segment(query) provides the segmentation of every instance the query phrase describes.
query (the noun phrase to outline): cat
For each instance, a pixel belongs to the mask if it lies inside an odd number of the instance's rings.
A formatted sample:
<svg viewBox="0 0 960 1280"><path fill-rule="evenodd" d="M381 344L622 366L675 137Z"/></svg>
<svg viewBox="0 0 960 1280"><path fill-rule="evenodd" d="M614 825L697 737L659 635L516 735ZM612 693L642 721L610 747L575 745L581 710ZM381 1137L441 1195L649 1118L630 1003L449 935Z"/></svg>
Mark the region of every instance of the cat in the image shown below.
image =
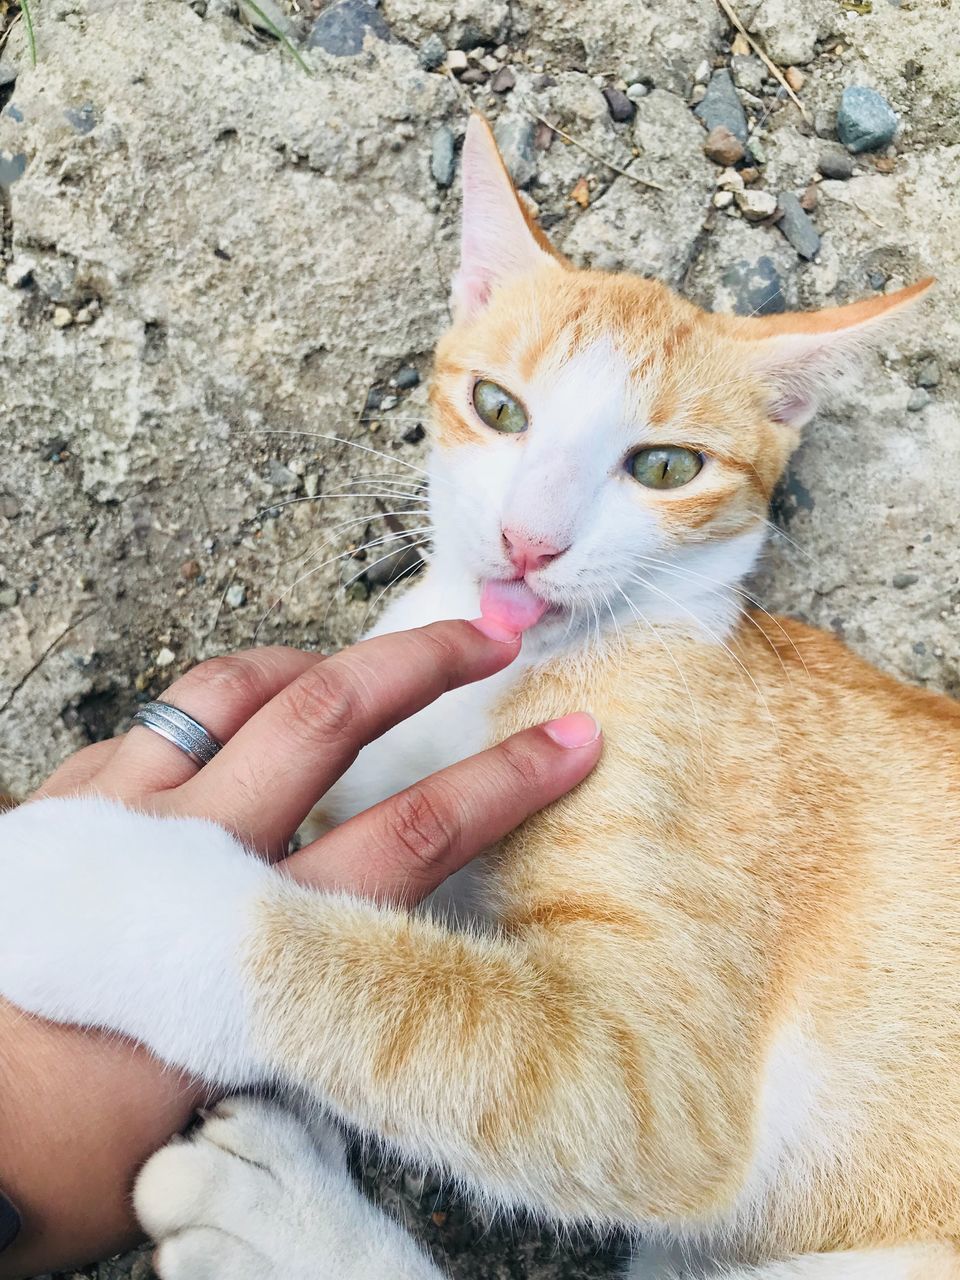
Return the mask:
<svg viewBox="0 0 960 1280"><path fill-rule="evenodd" d="M605 753L592 776L471 868L474 926L458 930L434 916L299 888L248 854L226 830L127 812L104 800L43 800L6 815L0 919L0 992L32 1012L133 1035L166 1060L229 1089L289 1084L411 1160L437 1165L485 1201L562 1222L624 1228L700 1273L773 1280L958 1280L960 1223L960 705L879 674L830 635L746 608L740 586L763 546L769 495L830 381L932 282L817 313L745 318L707 314L652 280L576 269L555 252L514 191L485 122L472 117L463 148L462 254L453 286L454 323L436 350L430 495L436 542L426 574L384 612L378 633L477 612L525 633L522 657L504 673L445 698L369 747L321 806L334 823L517 728L586 706L605 728ZM143 1170L135 1198L166 1277L437 1280L441 1273L408 1236L353 1189L335 1128L252 1096L226 1101L194 1136L163 1149ZM183 961L173 941L192 938Z"/></svg>

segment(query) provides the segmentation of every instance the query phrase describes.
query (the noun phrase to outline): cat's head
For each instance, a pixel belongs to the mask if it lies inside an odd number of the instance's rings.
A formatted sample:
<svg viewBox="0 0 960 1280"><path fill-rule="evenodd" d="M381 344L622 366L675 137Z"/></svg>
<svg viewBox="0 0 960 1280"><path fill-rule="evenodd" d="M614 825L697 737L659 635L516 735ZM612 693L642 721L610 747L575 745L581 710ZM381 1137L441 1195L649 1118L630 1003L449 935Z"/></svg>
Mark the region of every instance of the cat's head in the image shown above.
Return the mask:
<svg viewBox="0 0 960 1280"><path fill-rule="evenodd" d="M454 324L438 346L432 394L434 433L431 488L437 559L445 571L476 581L486 615L554 639L638 618L701 624L709 634L725 630L736 614L734 584L751 569L763 540L769 497L825 387L888 318L930 286L927 280L894 294L816 313L743 318L706 313L657 282L635 276L575 269L555 252L518 199L485 121L473 116L464 142L461 260L453 285Z"/></svg>

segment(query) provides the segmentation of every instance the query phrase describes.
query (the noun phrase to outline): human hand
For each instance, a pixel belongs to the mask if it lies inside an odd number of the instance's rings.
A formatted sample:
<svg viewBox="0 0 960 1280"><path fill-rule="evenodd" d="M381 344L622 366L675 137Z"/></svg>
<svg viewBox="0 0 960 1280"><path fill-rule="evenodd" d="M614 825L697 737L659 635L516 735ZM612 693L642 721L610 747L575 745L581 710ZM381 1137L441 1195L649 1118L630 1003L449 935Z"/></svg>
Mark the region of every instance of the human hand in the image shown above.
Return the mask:
<svg viewBox="0 0 960 1280"><path fill-rule="evenodd" d="M517 658L520 639L493 639L470 623L451 621L364 641L330 658L286 648L253 649L202 663L173 684L162 699L188 713L226 745L202 770L168 741L136 724L125 737L90 746L69 759L37 793L37 797L96 792L159 815L209 818L237 834L246 843L272 860L283 858L293 832L366 744L452 688L493 675ZM414 902L530 815L569 790L592 769L601 751L599 732L591 717L575 713L560 724L529 729L380 803L287 859L289 873L314 887L352 890L395 901Z"/></svg>

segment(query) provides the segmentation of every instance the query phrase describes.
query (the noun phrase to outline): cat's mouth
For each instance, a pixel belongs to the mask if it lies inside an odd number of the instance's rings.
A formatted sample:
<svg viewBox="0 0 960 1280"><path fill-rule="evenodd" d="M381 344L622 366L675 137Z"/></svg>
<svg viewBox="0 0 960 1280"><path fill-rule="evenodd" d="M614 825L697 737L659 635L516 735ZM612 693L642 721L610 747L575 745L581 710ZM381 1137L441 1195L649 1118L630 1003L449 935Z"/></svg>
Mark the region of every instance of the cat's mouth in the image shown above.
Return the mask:
<svg viewBox="0 0 960 1280"><path fill-rule="evenodd" d="M483 582L480 606L483 617L504 627L521 633L530 629L554 606L536 594L523 578L511 579L491 579Z"/></svg>

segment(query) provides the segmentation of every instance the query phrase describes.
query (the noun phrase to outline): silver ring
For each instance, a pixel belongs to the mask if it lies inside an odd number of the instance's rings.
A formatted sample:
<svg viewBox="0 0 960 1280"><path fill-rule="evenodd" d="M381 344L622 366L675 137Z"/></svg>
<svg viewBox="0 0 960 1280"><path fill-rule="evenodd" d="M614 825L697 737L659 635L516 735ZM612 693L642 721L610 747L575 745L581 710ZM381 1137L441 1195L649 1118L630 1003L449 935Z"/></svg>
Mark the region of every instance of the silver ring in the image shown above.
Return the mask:
<svg viewBox="0 0 960 1280"><path fill-rule="evenodd" d="M211 735L200 723L178 708L161 701L153 701L139 708L133 717L132 724L138 724L158 734L175 745L193 761L201 767L209 763L221 749L223 744Z"/></svg>

